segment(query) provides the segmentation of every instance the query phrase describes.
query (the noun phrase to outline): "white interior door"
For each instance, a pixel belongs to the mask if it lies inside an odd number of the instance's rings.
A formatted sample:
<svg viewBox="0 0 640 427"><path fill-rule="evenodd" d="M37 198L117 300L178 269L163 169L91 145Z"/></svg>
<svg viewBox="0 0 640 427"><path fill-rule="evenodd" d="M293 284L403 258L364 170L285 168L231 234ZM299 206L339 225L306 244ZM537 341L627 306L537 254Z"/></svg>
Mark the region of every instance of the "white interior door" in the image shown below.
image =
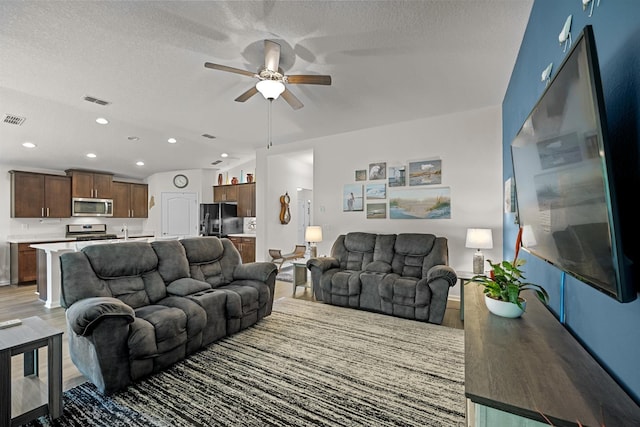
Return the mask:
<svg viewBox="0 0 640 427"><path fill-rule="evenodd" d="M170 192L161 194L162 230L162 237L168 238L173 237L181 238L189 236L197 236L199 231L199 210L198 197L197 193L184 193Z"/></svg>

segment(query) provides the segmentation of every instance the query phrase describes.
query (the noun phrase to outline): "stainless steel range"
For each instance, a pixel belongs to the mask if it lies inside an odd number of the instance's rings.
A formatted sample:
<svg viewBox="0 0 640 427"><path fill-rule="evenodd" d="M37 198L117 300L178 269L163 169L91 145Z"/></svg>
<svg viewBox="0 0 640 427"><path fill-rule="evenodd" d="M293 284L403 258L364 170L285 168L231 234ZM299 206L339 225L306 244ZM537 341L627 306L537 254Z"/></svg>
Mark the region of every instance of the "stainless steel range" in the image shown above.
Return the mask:
<svg viewBox="0 0 640 427"><path fill-rule="evenodd" d="M106 224L68 224L66 227L66 237L74 237L78 241L97 240L114 239L118 238L116 234L107 234L107 228Z"/></svg>

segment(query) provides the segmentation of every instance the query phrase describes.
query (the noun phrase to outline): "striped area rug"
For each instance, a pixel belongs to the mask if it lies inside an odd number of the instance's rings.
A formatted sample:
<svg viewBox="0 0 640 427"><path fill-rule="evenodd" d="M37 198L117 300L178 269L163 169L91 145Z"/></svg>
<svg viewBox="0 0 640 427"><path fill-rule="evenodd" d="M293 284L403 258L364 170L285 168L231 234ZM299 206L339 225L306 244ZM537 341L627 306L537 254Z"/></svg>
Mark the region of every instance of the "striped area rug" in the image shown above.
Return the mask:
<svg viewBox="0 0 640 427"><path fill-rule="evenodd" d="M30 424L36 426L288 426L463 426L465 413L463 331L455 329L308 301L283 298L275 302L273 313L253 327L218 342L165 371L138 382L127 389L108 397L103 396L87 382L64 393L64 416L53 423L45 416Z"/></svg>

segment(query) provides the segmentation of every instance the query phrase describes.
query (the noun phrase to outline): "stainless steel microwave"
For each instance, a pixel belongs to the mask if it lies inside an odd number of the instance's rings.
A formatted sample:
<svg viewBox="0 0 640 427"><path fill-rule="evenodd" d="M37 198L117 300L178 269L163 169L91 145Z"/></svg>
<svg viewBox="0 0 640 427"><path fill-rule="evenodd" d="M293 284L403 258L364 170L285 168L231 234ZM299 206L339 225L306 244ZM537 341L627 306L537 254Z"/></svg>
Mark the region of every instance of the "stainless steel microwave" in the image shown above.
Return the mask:
<svg viewBox="0 0 640 427"><path fill-rule="evenodd" d="M79 198L72 198L72 216L81 216L104 217L113 217L113 199Z"/></svg>

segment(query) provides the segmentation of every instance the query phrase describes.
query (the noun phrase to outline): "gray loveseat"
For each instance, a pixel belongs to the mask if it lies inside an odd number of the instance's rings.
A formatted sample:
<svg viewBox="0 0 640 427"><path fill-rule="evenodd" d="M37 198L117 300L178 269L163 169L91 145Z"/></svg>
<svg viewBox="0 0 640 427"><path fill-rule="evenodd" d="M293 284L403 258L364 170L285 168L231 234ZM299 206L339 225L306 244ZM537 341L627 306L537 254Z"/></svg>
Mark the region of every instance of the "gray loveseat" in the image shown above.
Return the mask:
<svg viewBox="0 0 640 427"><path fill-rule="evenodd" d="M331 256L309 259L306 266L310 270L315 298L330 304L361 309L438 324L442 323L446 307L449 289L456 284L457 276L454 270L448 266L448 252L447 239L430 234L409 233L399 234L376 234L360 232L353 232L338 236L331 249Z"/></svg>
<svg viewBox="0 0 640 427"><path fill-rule="evenodd" d="M241 263L240 254L229 240L212 237L197 237L188 239L147 242L127 242L87 246L78 252L61 254L61 304L66 309L71 359L81 372L104 393L111 393L124 387L136 380L165 368L219 339L248 327L271 313L277 267L272 262Z"/></svg>

